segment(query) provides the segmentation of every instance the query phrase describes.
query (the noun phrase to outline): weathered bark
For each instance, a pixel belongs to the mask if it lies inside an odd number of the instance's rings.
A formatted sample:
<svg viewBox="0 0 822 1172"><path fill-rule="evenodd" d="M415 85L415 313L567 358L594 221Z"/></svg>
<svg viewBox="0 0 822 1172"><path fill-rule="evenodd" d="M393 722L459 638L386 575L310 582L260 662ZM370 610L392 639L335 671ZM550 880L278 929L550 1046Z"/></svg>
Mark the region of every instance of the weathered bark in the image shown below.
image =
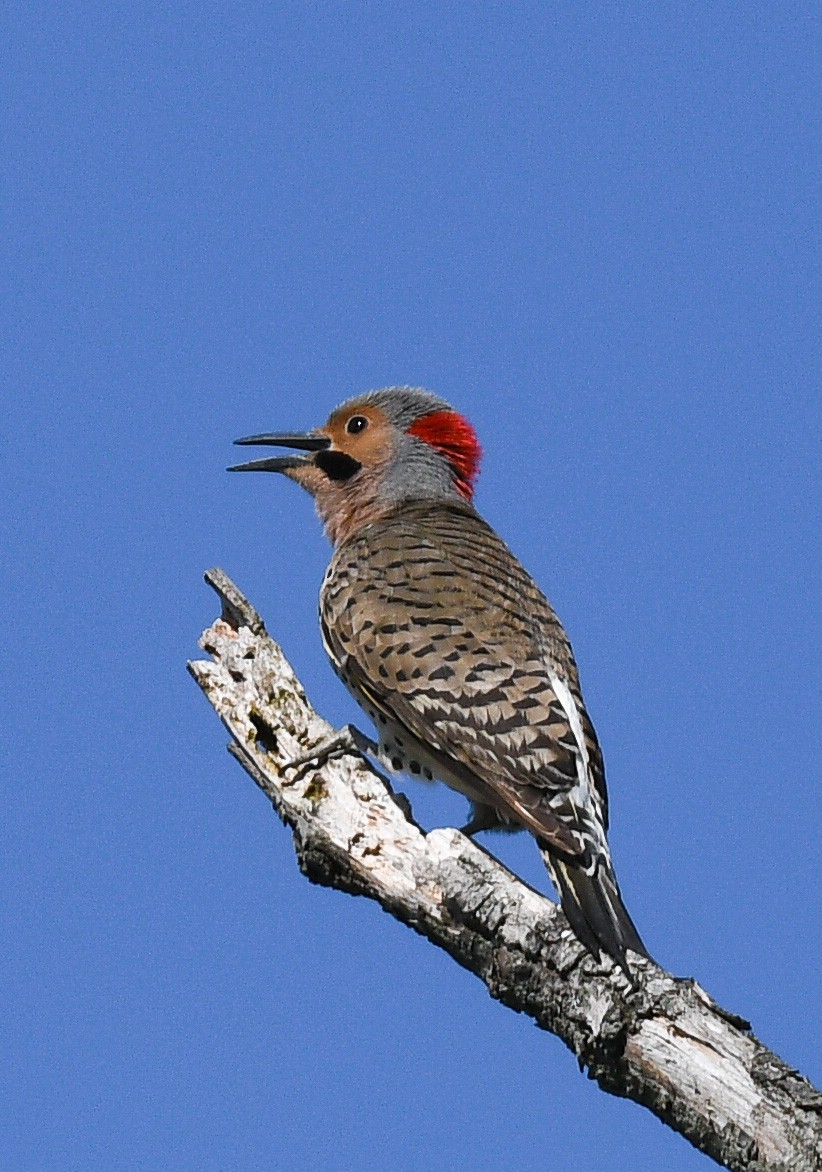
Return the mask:
<svg viewBox="0 0 822 1172"><path fill-rule="evenodd" d="M556 905L524 884L472 841L453 828L425 832L415 824L403 799L394 795L387 781L359 755L348 751L292 769L287 764L333 734L333 729L312 709L296 676L253 608L221 570L211 570L205 578L222 598L222 616L203 634L200 644L214 659L189 663L189 669L232 735L229 750L270 799L282 820L292 828L300 867L312 881L371 898L447 952L486 984L491 995L559 1036L603 1089L643 1104L702 1151L729 1168L758 1172L819 1172L822 1167L822 1095L758 1041L743 1020L721 1009L695 982L676 979L651 963L634 959L640 987L634 992L610 960L595 962L577 942Z"/></svg>

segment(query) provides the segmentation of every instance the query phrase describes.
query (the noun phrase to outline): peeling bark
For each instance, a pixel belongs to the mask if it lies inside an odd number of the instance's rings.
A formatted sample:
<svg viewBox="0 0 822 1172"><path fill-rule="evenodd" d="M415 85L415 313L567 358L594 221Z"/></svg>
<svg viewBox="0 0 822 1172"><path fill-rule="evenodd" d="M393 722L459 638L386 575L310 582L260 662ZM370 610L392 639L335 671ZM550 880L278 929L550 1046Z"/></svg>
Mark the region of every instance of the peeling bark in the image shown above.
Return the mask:
<svg viewBox="0 0 822 1172"><path fill-rule="evenodd" d="M443 949L485 983L491 995L561 1038L604 1090L640 1103L726 1168L755 1172L822 1172L822 1095L753 1036L746 1021L721 1009L695 981L676 979L652 963L633 957L639 987L635 992L609 958L596 962L574 938L559 907L533 890L456 829L438 829L425 833L413 820L404 798L394 794L387 780L357 753L347 751L291 769L287 764L335 732L311 707L295 674L254 609L221 570L211 570L205 576L222 600L222 616L203 634L199 645L213 657L187 666L233 737L228 748L267 796L292 832L300 867L311 881L370 898Z"/></svg>

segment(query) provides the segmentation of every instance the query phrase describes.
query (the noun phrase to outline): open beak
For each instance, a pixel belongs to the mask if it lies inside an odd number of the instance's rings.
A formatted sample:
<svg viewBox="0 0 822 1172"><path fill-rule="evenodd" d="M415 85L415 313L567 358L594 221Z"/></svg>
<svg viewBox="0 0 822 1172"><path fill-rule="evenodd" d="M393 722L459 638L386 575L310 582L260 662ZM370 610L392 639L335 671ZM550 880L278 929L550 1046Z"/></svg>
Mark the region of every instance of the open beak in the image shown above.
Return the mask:
<svg viewBox="0 0 822 1172"><path fill-rule="evenodd" d="M309 433L305 434L281 433L283 434L262 434L241 438L234 441L237 445L260 446L270 446L292 448L310 453L326 450L332 442L328 436ZM227 471L261 471L282 472L311 463L310 456L292 455L260 459L229 467Z"/></svg>

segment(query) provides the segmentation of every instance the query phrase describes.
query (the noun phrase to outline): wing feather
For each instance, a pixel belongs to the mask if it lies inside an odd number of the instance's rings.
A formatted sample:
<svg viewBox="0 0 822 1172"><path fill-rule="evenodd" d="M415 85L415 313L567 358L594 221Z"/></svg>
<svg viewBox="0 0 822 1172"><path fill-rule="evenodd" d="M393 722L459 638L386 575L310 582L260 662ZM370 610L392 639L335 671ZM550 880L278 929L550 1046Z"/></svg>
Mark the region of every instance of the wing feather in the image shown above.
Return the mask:
<svg viewBox="0 0 822 1172"><path fill-rule="evenodd" d="M581 698L578 675L568 639L552 608L520 563L470 506L429 506L408 510L373 524L338 549L324 585L321 602L324 636L330 653L355 695L403 726L450 769L464 772L466 783L488 802L568 855L589 855L589 844L606 851L607 798L601 752Z"/></svg>

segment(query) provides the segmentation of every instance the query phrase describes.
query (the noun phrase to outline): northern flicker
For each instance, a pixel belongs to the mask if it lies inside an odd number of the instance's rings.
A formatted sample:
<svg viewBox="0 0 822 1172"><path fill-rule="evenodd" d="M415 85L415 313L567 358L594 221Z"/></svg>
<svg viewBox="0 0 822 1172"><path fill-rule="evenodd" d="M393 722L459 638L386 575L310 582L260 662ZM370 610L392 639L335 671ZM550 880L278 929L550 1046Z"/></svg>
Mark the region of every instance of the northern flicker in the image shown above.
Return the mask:
<svg viewBox="0 0 822 1172"><path fill-rule="evenodd" d="M527 829L534 835L571 927L594 957L604 949L631 978L626 950L649 956L622 901L607 845L608 807L603 761L595 731L584 705L573 651L560 621L532 578L471 503L482 450L470 423L441 398L424 390L404 387L379 390L350 400L333 411L325 426L304 434L263 434L235 441L239 444L287 447L303 453L260 459L229 470L281 472L309 491L335 550L320 592L322 638L334 669L379 730L379 759L391 769L446 783L469 798L474 810L465 832L506 827Z"/></svg>

